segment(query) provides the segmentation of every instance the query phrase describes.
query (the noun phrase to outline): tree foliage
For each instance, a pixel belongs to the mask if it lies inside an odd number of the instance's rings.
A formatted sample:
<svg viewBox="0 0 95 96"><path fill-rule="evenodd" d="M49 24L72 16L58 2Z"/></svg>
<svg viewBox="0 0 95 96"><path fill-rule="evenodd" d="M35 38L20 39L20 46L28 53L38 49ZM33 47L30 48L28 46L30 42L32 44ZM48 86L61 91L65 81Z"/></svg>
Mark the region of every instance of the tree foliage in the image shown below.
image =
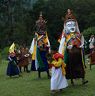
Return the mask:
<svg viewBox="0 0 95 96"><path fill-rule="evenodd" d="M47 29L50 41L52 45L56 45L58 37L59 37L63 29L64 22L64 18L67 10L69 8L73 10L75 16L76 16L79 26L81 32L82 32L87 29L88 30L90 30L89 28L94 27L95 27L95 0L58 0L0 0L0 48L4 48L5 46L9 45L14 41L19 44L23 44L23 43L29 46L31 42L34 35L35 27L35 23L38 18L40 11L44 12L43 13L43 16L44 18L47 22ZM88 31L85 33L84 31L84 34L89 35L90 32ZM92 33L95 32L91 30Z"/></svg>

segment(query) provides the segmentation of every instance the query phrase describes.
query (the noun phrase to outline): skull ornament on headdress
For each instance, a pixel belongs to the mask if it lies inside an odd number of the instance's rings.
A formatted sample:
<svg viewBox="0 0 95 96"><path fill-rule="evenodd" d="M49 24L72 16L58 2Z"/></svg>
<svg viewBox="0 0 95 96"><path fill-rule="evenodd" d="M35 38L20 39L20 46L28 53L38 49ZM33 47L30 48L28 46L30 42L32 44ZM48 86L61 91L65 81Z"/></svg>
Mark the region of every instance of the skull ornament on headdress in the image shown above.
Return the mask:
<svg viewBox="0 0 95 96"><path fill-rule="evenodd" d="M79 32L80 33L78 26L77 20L76 19L74 15L73 15L71 10L69 9L68 8L67 13L65 17L64 26L64 32L67 34L74 32Z"/></svg>

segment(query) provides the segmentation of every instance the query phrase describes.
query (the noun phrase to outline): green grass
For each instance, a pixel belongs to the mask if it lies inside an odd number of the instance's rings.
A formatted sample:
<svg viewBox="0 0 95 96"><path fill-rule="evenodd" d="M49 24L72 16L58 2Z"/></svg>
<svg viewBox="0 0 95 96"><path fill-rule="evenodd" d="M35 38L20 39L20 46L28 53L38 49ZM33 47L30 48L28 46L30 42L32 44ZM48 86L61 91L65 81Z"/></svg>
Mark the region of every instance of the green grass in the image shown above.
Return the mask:
<svg viewBox="0 0 95 96"><path fill-rule="evenodd" d="M24 72L22 73L22 77L16 78L10 78L7 76L6 75L7 62L6 61L2 61L2 63L0 63L0 96L51 96L50 93L50 81L51 80L47 79L47 75L44 71L42 74L42 79L38 79L38 77L37 72L26 73ZM86 75L86 79L90 81L89 82L87 85L81 85L81 81L80 79L76 80L74 80L75 82L75 86L72 86L70 83L70 81L68 81L69 85L68 88L64 89L62 93L59 93L54 96L95 96L95 66L92 66L92 70L89 70L89 66L87 64Z"/></svg>

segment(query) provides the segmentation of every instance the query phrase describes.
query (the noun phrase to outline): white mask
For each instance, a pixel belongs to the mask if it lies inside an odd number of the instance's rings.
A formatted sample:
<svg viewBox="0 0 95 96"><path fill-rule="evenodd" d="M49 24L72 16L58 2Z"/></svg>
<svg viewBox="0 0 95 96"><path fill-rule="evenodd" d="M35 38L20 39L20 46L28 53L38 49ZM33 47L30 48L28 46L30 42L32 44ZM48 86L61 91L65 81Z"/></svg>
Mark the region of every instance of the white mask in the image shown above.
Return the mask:
<svg viewBox="0 0 95 96"><path fill-rule="evenodd" d="M67 34L72 32L76 32L76 22L74 21L69 21L67 22L66 23L66 29L65 29Z"/></svg>

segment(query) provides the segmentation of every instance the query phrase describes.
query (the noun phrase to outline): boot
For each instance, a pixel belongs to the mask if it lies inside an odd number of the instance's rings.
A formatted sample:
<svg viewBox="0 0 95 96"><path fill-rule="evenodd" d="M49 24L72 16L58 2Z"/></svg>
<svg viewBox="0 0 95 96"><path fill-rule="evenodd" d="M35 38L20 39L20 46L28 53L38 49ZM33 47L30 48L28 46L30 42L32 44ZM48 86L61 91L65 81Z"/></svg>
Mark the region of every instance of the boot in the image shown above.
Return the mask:
<svg viewBox="0 0 95 96"><path fill-rule="evenodd" d="M84 86L87 82L88 84L88 80L85 80L83 77L82 79L82 83Z"/></svg>

